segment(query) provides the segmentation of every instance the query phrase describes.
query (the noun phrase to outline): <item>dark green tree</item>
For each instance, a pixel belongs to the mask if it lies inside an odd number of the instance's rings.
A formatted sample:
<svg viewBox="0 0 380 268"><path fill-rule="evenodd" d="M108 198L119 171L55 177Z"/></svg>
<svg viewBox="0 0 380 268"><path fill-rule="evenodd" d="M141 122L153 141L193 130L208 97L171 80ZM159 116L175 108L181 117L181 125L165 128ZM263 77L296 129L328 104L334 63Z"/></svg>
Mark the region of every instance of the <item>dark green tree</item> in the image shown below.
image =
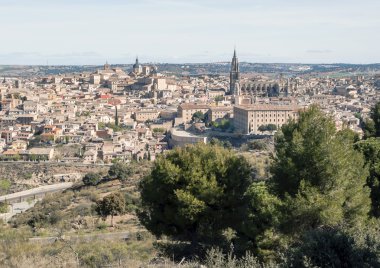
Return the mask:
<svg viewBox="0 0 380 268"><path fill-rule="evenodd" d="M115 126L118 127L119 125L118 110L116 105L115 107Z"/></svg>
<svg viewBox="0 0 380 268"><path fill-rule="evenodd" d="M370 116L374 123L375 131L375 135L376 137L380 137L380 102L377 102L374 107L372 107L370 114Z"/></svg>
<svg viewBox="0 0 380 268"><path fill-rule="evenodd" d="M100 174L92 172L90 172L85 175L82 180L84 184L85 185L90 186L95 186L102 180L102 176Z"/></svg>
<svg viewBox="0 0 380 268"><path fill-rule="evenodd" d="M198 111L193 114L192 119L194 122L198 122L206 120L205 119L205 115L200 111Z"/></svg>
<svg viewBox="0 0 380 268"><path fill-rule="evenodd" d="M232 149L233 146L232 145L230 141L222 141L218 139L213 137L213 138L210 139L210 145L216 146L220 146L225 148L228 149Z"/></svg>
<svg viewBox="0 0 380 268"><path fill-rule="evenodd" d="M324 225L332 225L344 222L352 225L362 223L367 217L370 205L369 190L365 185L368 171L365 167L364 159L361 153L354 150L355 135L350 130L337 131L333 119L325 114L317 106L313 106L307 110L301 113L298 121L291 121L282 127L275 139L275 154L271 168L272 176L270 181L273 191L280 196L286 204L287 211L283 214L288 216L282 226L288 231L297 232Z"/></svg>
<svg viewBox="0 0 380 268"><path fill-rule="evenodd" d="M111 216L111 224L113 227L113 217L117 215L122 215L125 211L126 203L124 195L118 192L105 196L102 200L99 200L96 204L96 205L95 209L98 215L104 218Z"/></svg>
<svg viewBox="0 0 380 268"><path fill-rule="evenodd" d="M376 217L380 217L380 138L372 138L358 142L355 144L357 149L364 154L367 164L369 168L369 175L367 179L367 184L371 190L371 211L372 215Z"/></svg>
<svg viewBox="0 0 380 268"><path fill-rule="evenodd" d="M379 243L367 238L359 239L346 231L339 227L322 227L309 231L302 235L301 239L291 246L287 254L287 266L290 267L370 267L380 267L380 260L376 251L379 249Z"/></svg>
<svg viewBox="0 0 380 268"><path fill-rule="evenodd" d="M133 173L133 169L131 165L118 161L111 166L108 172L109 177L112 179L118 179L122 181L124 181L128 179Z"/></svg>
<svg viewBox="0 0 380 268"><path fill-rule="evenodd" d="M246 202L244 194L248 188L251 182L250 166L243 157L235 155L228 150L218 146L211 146L199 144L175 149L164 156L158 157L150 174L143 179L140 184L142 204L142 210L139 214L139 218L144 226L156 236L167 235L181 241L189 241L195 246L201 244L214 244L221 239L223 230L237 227L244 216L242 212Z"/></svg>
<svg viewBox="0 0 380 268"><path fill-rule="evenodd" d="M275 255L273 250L276 246L276 239L272 239L281 221L281 211L282 203L280 199L274 195L270 193L268 188L265 182L255 182L250 186L245 194L245 198L247 201L245 211L245 216L238 228L236 228L237 234L236 244L237 250L248 250L263 258L267 255Z"/></svg>
<svg viewBox="0 0 380 268"><path fill-rule="evenodd" d="M219 102L224 100L224 96L222 95L218 95L220 96L217 96L214 98L215 102Z"/></svg>
<svg viewBox="0 0 380 268"><path fill-rule="evenodd" d="M368 119L368 118L362 122L362 127L364 134L364 139L371 138L369 137L374 137L376 134L376 130L374 121L372 119Z"/></svg>
<svg viewBox="0 0 380 268"><path fill-rule="evenodd" d="M266 125L262 125L257 129L260 131L272 131L277 130L277 126L274 124L270 124Z"/></svg>
<svg viewBox="0 0 380 268"><path fill-rule="evenodd" d="M268 146L266 142L264 141L266 140L255 140L247 142L247 145L250 150L258 150L260 151L267 150Z"/></svg>
<svg viewBox="0 0 380 268"><path fill-rule="evenodd" d="M372 137L380 137L380 102L378 102L371 108L370 117L361 122L362 127L364 134L364 138L366 139Z"/></svg>

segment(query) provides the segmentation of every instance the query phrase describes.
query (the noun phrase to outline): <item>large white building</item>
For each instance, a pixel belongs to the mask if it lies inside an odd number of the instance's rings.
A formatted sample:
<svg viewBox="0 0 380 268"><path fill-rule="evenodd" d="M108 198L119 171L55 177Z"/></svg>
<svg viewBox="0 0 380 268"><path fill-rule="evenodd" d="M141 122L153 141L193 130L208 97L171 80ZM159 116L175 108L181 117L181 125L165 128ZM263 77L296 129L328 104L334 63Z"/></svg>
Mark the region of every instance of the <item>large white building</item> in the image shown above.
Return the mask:
<svg viewBox="0 0 380 268"><path fill-rule="evenodd" d="M240 131L244 134L255 134L259 133L259 126L273 124L279 129L283 124L287 123L289 119L298 119L298 107L293 105L275 105L253 104L255 105L239 106L234 106L234 125L236 130Z"/></svg>

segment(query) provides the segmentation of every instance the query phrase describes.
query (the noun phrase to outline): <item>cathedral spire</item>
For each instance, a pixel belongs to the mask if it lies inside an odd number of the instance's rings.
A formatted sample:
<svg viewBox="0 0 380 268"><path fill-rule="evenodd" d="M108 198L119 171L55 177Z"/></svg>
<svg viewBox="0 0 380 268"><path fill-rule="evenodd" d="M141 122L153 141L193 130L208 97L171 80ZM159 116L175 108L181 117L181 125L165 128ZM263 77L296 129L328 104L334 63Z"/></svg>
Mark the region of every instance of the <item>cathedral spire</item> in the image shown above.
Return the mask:
<svg viewBox="0 0 380 268"><path fill-rule="evenodd" d="M234 72L239 72L239 66L238 59L236 53L236 49L234 49L234 54L232 60L231 67L231 71Z"/></svg>
<svg viewBox="0 0 380 268"><path fill-rule="evenodd" d="M230 94L235 94L235 91L236 83L239 83L240 81L239 63L238 60L236 53L236 49L235 47L231 64L230 79Z"/></svg>

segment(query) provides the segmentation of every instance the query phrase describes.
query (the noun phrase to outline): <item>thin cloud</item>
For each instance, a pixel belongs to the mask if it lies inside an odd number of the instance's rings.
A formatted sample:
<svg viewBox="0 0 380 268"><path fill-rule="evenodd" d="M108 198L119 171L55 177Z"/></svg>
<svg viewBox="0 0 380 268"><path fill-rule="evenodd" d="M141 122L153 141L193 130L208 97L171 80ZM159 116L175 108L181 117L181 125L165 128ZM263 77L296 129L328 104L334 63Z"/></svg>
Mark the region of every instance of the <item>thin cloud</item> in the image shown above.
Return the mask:
<svg viewBox="0 0 380 268"><path fill-rule="evenodd" d="M334 52L331 50L325 49L327 50L307 50L306 53L313 54L326 54Z"/></svg>

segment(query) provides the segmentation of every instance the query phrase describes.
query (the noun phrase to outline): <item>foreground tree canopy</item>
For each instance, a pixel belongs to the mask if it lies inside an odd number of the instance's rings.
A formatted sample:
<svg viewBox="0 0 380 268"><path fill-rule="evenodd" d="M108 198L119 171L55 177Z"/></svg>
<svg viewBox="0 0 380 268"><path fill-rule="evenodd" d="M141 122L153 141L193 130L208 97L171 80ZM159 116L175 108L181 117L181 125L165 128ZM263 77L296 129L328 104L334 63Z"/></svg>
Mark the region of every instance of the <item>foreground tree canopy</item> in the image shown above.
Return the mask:
<svg viewBox="0 0 380 268"><path fill-rule="evenodd" d="M371 256L366 256L363 240L355 240L354 232L372 224L376 219L370 219L371 202L370 193L372 198L372 211L378 210L379 176L378 166L380 157L378 140L372 139L358 142L358 136L348 129L337 131L333 119L314 105L300 114L298 121L291 121L280 129L275 138L275 150L271 165L271 176L264 181L253 181L251 168L245 159L213 142L210 146L199 144L176 149L157 159L150 175L144 178L140 184L142 203L142 210L138 213L142 224L156 236L166 235L176 240L222 247L228 242L234 244L234 252L251 251L263 261L279 257L279 252L288 252L287 261L292 267L310 267L307 265L323 267L355 264L361 261L379 264L380 252L371 251ZM323 246L328 252L324 254L317 251ZM374 247L380 248L380 242L373 242ZM349 259L345 259L345 254L354 254Z"/></svg>
<svg viewBox="0 0 380 268"><path fill-rule="evenodd" d="M370 118L368 118L362 122L363 126L364 136L365 138L376 137L380 137L380 102L378 102L372 108L370 114Z"/></svg>
<svg viewBox="0 0 380 268"><path fill-rule="evenodd" d="M369 175L367 179L367 184L371 190L371 199L372 203L371 209L372 215L376 217L380 217L380 138L369 138L371 139L364 140L356 143L356 148L364 154L367 164L369 168Z"/></svg>
<svg viewBox="0 0 380 268"><path fill-rule="evenodd" d="M141 193L143 208L140 218L143 224L155 235L168 235L180 240L196 242L210 242L220 237L222 231L229 227L236 227L242 220L242 209L246 203L244 195L251 183L250 166L245 159L234 154L231 151L218 146L207 146L199 144L194 146L188 146L182 149L176 149L157 159L150 175L144 178L141 183Z"/></svg>
<svg viewBox="0 0 380 268"><path fill-rule="evenodd" d="M273 175L270 181L274 193L281 197L287 204L289 219L289 227L295 226L299 228L303 226L307 228L326 224L331 225L342 223L357 224L366 218L370 208L369 190L366 186L367 171L363 155L354 149L355 135L349 130L337 131L333 120L318 108L313 106L306 111L300 113L299 121L293 121L283 127L275 141L275 155L271 171Z"/></svg>

